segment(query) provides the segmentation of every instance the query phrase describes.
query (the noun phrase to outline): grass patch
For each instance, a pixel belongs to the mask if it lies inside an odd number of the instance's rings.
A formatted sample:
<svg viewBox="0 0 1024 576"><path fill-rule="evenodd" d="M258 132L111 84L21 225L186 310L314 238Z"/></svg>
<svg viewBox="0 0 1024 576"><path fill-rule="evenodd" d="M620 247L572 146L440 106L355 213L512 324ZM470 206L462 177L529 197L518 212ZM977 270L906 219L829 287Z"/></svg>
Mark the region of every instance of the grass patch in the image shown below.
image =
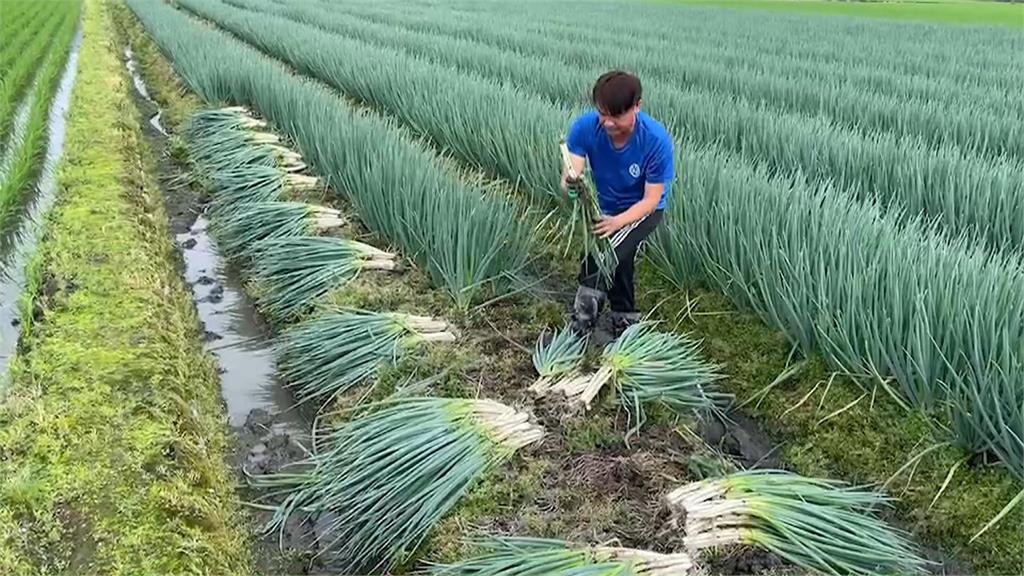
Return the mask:
<svg viewBox="0 0 1024 576"><path fill-rule="evenodd" d="M11 383L0 418L0 574L100 573L105 574L248 574L248 551L238 525L232 478L223 461L227 442L214 362L202 349L195 310L176 269L160 195L147 171L153 167L140 134L137 114L128 96L129 85L114 49L111 22L102 0L86 0L83 46L69 116L65 156L60 168L58 201L47 222L29 285L40 291L29 299L35 317L23 333L19 354L12 366Z"/></svg>
<svg viewBox="0 0 1024 576"><path fill-rule="evenodd" d="M952 0L894 1L839 1L817 0L652 0L658 3L670 3L719 6L733 8L766 10L826 15L835 15L932 22L951 24L1007 26L1017 28L1024 28L1024 6L1017 3L992 1Z"/></svg>
<svg viewBox="0 0 1024 576"><path fill-rule="evenodd" d="M856 483L883 483L916 453L938 441L924 415L902 411L881 389L873 397L851 380L832 376L819 359L810 358L802 370L767 394L760 403L750 402L744 409L784 444L779 456L787 467L801 474L837 478ZM962 466L941 498L928 509L949 471L964 455L953 447L934 451L922 460L910 477L909 470L891 484L888 492L899 497L894 521L913 532L922 544L940 549L971 565L978 574L1018 574L1024 572L1024 544L1019 531L1024 522L1024 508L1020 507L972 544L968 541L1022 489L1006 470L976 466ZM638 283L644 308L649 309L659 302L658 316L703 340L703 347L710 360L725 364L722 386L742 403L771 383L785 370L790 346L781 333L771 330L752 313L737 311L723 295L695 289L685 296L656 276L651 265L644 263ZM822 420L861 398L860 402L835 417ZM687 298L696 300L688 310Z"/></svg>

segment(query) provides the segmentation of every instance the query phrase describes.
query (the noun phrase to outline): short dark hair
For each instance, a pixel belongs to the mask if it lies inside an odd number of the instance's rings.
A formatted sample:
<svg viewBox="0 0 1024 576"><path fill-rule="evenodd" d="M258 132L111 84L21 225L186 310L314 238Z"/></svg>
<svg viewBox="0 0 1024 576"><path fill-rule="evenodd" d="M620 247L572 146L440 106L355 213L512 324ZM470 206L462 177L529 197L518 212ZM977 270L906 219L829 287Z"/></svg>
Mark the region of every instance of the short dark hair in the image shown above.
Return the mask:
<svg viewBox="0 0 1024 576"><path fill-rule="evenodd" d="M639 78L632 74L621 70L612 70L601 75L594 84L592 91L592 102L600 110L612 116L617 116L625 112L634 106L641 100L642 88Z"/></svg>

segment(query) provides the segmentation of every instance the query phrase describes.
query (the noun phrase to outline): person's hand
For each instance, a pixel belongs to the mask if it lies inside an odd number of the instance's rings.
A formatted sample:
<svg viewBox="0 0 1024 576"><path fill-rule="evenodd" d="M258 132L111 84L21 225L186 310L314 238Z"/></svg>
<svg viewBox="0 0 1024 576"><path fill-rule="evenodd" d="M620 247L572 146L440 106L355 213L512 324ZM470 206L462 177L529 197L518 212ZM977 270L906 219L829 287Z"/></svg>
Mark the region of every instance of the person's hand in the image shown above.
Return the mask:
<svg viewBox="0 0 1024 576"><path fill-rule="evenodd" d="M602 238L607 238L622 228L626 224L619 216L604 216L594 225L593 230L594 234Z"/></svg>
<svg viewBox="0 0 1024 576"><path fill-rule="evenodd" d="M562 192L566 194L566 196L570 196L569 191L570 187L576 193L579 183L579 178L570 178L567 171L563 170L561 177L560 186Z"/></svg>

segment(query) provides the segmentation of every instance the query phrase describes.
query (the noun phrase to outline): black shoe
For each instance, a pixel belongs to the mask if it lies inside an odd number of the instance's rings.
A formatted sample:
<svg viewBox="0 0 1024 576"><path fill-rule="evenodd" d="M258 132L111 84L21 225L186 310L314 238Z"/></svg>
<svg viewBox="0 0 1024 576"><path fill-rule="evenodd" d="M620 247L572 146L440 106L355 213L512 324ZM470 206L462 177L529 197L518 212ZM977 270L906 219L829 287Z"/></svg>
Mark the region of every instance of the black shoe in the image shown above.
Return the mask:
<svg viewBox="0 0 1024 576"><path fill-rule="evenodd" d="M596 325L605 295L603 292L583 286L579 286L573 303L572 329L578 337L584 337L590 334Z"/></svg>
<svg viewBox="0 0 1024 576"><path fill-rule="evenodd" d="M631 326L639 322L640 318L639 313L632 312L630 313L616 312L612 311L612 322L613 334L615 338L619 337Z"/></svg>

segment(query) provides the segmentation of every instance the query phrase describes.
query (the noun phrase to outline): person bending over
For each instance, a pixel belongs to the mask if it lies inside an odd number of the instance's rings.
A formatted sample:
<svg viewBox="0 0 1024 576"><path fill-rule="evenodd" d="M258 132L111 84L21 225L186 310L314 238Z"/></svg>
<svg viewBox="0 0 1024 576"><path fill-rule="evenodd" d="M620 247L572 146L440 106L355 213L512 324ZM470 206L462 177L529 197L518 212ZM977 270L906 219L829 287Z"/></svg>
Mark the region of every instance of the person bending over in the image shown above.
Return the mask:
<svg viewBox="0 0 1024 576"><path fill-rule="evenodd" d="M635 75L614 69L598 78L592 89L593 109L583 113L572 122L566 138L571 163L575 174L582 175L588 162L590 168L602 217L593 227L593 232L603 238L609 238L619 262L610 281L599 273L596 263L589 256L583 259L578 277L578 286L574 301L573 328L580 335L590 334L606 301L610 304L614 333L617 338L630 325L639 319L635 301L634 268L636 257L645 241L660 223L670 195L671 182L674 177L674 155L672 139L663 125L640 109L642 92L641 82ZM569 179L569 173L563 168L561 186L563 191L576 182Z"/></svg>

